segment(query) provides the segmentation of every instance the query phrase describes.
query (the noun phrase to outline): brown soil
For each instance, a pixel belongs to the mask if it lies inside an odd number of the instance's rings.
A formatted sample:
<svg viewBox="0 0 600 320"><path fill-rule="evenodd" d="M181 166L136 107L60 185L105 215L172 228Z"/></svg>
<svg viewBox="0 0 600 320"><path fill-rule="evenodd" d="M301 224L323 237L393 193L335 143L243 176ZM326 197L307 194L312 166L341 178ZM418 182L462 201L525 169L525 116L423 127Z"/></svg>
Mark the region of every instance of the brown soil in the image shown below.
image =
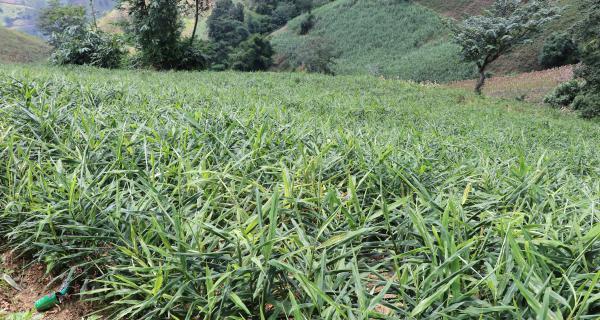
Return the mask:
<svg viewBox="0 0 600 320"><path fill-rule="evenodd" d="M574 75L574 66L566 66L558 68L519 74L511 76L507 76L493 77L487 80L483 91L485 95L508 99L516 99L523 100L534 103L542 103L545 96L561 83L573 79ZM475 83L474 79L446 84L446 86L454 88L460 88L468 90L473 90Z"/></svg>
<svg viewBox="0 0 600 320"><path fill-rule="evenodd" d="M59 289L60 283L55 287L47 290L46 285L51 282L52 277L45 274L45 268L42 264L36 263L25 267L25 261L17 259L10 253L4 253L0 262L0 274L5 273L10 275L24 290L18 291L7 284L4 280L0 279L0 320L3 313L8 314L33 310L35 301L47 294ZM45 320L74 320L82 319L85 315L90 313L91 309L89 304L79 301L78 296L73 295L57 307L44 313L41 318Z"/></svg>

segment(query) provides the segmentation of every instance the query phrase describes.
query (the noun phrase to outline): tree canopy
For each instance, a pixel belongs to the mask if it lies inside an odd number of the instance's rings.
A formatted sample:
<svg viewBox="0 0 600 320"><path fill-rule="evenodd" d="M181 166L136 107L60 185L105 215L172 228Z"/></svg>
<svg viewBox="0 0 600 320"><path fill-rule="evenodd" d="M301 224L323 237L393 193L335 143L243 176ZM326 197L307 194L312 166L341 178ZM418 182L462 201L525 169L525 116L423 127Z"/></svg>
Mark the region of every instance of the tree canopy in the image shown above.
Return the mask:
<svg viewBox="0 0 600 320"><path fill-rule="evenodd" d="M485 81L485 73L489 65L501 56L520 44L528 42L533 34L539 31L543 25L558 16L558 9L550 5L547 0L524 1L520 0L496 0L490 9L486 11L484 15L470 17L461 23L452 26L455 42L460 45L463 59L476 64L480 76L475 91L480 94Z"/></svg>

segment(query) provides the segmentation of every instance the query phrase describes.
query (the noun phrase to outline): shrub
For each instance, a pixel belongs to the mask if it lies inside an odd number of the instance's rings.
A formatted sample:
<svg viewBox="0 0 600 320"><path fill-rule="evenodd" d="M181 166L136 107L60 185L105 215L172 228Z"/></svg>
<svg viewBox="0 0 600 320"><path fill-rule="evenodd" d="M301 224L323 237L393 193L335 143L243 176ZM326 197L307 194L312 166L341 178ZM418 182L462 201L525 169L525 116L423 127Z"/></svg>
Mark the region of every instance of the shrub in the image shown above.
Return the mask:
<svg viewBox="0 0 600 320"><path fill-rule="evenodd" d="M180 42L178 53L179 58L175 66L175 69L182 70L202 70L207 68L208 64L208 58L205 54L205 47L203 42L198 42L191 44L190 43L189 39L184 39Z"/></svg>
<svg viewBox="0 0 600 320"><path fill-rule="evenodd" d="M600 7L600 1L596 0L588 0L582 3L581 11L586 13L584 17L575 27L577 41L581 50L581 67L576 70L576 76L585 80L585 85L580 94L575 100L573 104L573 108L579 111L582 117L588 118L592 118L600 116L600 40Z"/></svg>
<svg viewBox="0 0 600 320"><path fill-rule="evenodd" d="M315 18L313 14L308 14L308 15L304 17L300 24L300 28L299 33L300 35L304 35L308 34L315 24Z"/></svg>
<svg viewBox="0 0 600 320"><path fill-rule="evenodd" d="M552 91L549 95L545 97L544 102L556 108L560 108L570 106L573 101L577 95L581 92L581 84L576 80L571 80L561 84Z"/></svg>
<svg viewBox="0 0 600 320"><path fill-rule="evenodd" d="M600 93L594 92L590 92L586 94L579 95L575 98L572 105L574 110L578 111L583 118L591 118L600 117Z"/></svg>
<svg viewBox="0 0 600 320"><path fill-rule="evenodd" d="M53 63L62 65L66 64L89 65L105 68L116 68L120 66L125 52L122 42L116 36L97 30L91 30L85 27L79 26L70 26L62 33L53 35L54 41L57 45L51 57Z"/></svg>
<svg viewBox="0 0 600 320"><path fill-rule="evenodd" d="M560 67L560 66L577 63L579 60L579 51L571 36L565 33L552 33L545 41L539 56L539 62L543 67L548 68Z"/></svg>
<svg viewBox="0 0 600 320"><path fill-rule="evenodd" d="M272 63L273 50L268 40L259 35L254 35L247 40L241 43L240 45L231 57L231 64L233 69L241 71L256 71L268 69Z"/></svg>
<svg viewBox="0 0 600 320"><path fill-rule="evenodd" d="M334 73L333 67L335 64L335 60L339 55L333 43L322 37L312 37L306 41L303 45L295 49L293 52L289 53L291 60L291 65L295 68L306 71L333 75Z"/></svg>

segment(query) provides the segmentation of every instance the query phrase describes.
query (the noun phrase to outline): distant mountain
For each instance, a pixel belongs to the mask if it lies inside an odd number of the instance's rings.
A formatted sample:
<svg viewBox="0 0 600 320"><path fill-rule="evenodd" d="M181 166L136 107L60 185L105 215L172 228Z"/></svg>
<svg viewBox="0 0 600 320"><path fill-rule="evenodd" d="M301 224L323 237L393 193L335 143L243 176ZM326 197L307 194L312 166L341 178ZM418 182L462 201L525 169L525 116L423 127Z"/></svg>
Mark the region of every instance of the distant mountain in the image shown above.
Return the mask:
<svg viewBox="0 0 600 320"><path fill-rule="evenodd" d="M4 27L0 27L0 63L24 63L41 61L47 58L50 51L50 47L45 42L38 38L15 30L11 30Z"/></svg>
<svg viewBox="0 0 600 320"><path fill-rule="evenodd" d="M37 30L36 23L39 10L47 6L49 1L45 0L0 0L0 25L8 28L26 32L35 35L39 35L39 30ZM115 7L115 0L93 0L94 10L97 16L101 16L106 12ZM90 0L64 0L63 3L84 6L91 13Z"/></svg>

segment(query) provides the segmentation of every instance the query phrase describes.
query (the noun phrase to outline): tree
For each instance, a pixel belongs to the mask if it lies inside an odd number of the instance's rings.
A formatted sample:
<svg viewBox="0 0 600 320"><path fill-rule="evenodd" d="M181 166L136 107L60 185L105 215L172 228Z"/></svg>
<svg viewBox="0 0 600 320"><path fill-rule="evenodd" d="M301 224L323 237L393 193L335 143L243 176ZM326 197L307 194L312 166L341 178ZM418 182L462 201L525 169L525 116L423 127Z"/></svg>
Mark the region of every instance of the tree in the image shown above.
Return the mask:
<svg viewBox="0 0 600 320"><path fill-rule="evenodd" d="M230 0L219 0L214 7L212 12L207 21L208 33L209 38L214 44L214 48L221 61L213 61L218 64L226 64L229 53L243 41L249 37L249 33L247 28L243 21L244 18L240 11L243 13L243 7L237 6Z"/></svg>
<svg viewBox="0 0 600 320"><path fill-rule="evenodd" d="M299 47L289 54L292 66L304 71L334 75L333 67L335 64L335 60L339 55L334 44L326 39L321 37L310 37Z"/></svg>
<svg viewBox="0 0 600 320"><path fill-rule="evenodd" d="M558 16L558 9L550 5L547 0L496 0L491 9L481 16L472 16L461 23L452 25L452 29L455 41L461 48L462 58L466 61L475 62L479 75L475 89L476 93L480 95L485 82L487 69L489 65L518 45L529 42L532 35L539 31L543 25Z"/></svg>
<svg viewBox="0 0 600 320"><path fill-rule="evenodd" d="M539 56L539 62L543 67L548 68L560 67L560 66L577 63L579 54L577 46L568 33L552 33L545 41Z"/></svg>
<svg viewBox="0 0 600 320"><path fill-rule="evenodd" d="M301 21L300 26L299 35L304 35L308 34L315 24L315 16L311 13L310 13Z"/></svg>
<svg viewBox="0 0 600 320"><path fill-rule="evenodd" d="M199 19L201 12L206 11L208 11L209 7L209 3L208 0L194 0L195 9L194 14L194 22L192 34L190 38L190 45L192 45L195 38Z"/></svg>
<svg viewBox="0 0 600 320"><path fill-rule="evenodd" d="M240 44L231 58L232 62L231 66L233 69L241 71L257 71L266 70L271 66L272 62L273 50L269 41L262 36L258 35L254 35Z"/></svg>
<svg viewBox="0 0 600 320"><path fill-rule="evenodd" d="M172 67L177 64L177 54L179 51L179 41L181 33L182 24L180 18L177 0L122 0L123 7L128 9L131 20L128 30L133 35L143 63L150 65L158 69L167 69Z"/></svg>
<svg viewBox="0 0 600 320"><path fill-rule="evenodd" d="M86 12L84 7L73 5L62 5L59 0L53 0L49 2L49 6L41 10L38 18L37 25L42 34L50 38L50 43L55 46L59 44L55 42L57 38L51 36L54 34L59 34L63 32L68 28L73 26L82 27L86 24Z"/></svg>

